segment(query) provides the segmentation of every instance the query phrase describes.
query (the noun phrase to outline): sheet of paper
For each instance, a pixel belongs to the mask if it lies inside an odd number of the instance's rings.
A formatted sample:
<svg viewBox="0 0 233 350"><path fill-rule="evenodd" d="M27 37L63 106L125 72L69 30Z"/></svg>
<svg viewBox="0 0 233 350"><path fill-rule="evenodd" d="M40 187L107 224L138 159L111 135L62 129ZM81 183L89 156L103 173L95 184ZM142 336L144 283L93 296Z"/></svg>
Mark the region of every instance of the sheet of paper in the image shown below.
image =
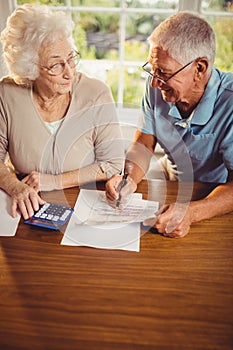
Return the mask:
<svg viewBox="0 0 233 350"><path fill-rule="evenodd" d="M113 227L109 228L107 227L103 228L85 225L77 225L75 222L74 216L72 216L69 223L61 242L62 245L85 246L96 248L105 249L123 250L134 251L139 252L140 248L140 223L135 223L127 224L123 227Z"/></svg>
<svg viewBox="0 0 233 350"><path fill-rule="evenodd" d="M117 210L109 205L106 201L105 197L105 193L103 191L99 191L85 192L88 190L81 190L81 196L83 197L84 201L83 205L79 209L76 214L81 222L88 225L92 225L120 223L130 223L141 222L150 217L154 217L154 213L158 210L158 202L142 200L142 195L138 193L132 195L128 203L124 205L122 209ZM89 196L85 200L85 195Z"/></svg>
<svg viewBox="0 0 233 350"><path fill-rule="evenodd" d="M11 199L9 195L5 192L1 190L0 191L0 236L14 236L16 232L20 218L20 214L15 218L12 217L10 213L11 205Z"/></svg>
<svg viewBox="0 0 233 350"><path fill-rule="evenodd" d="M74 211L64 234L61 244L84 246L89 246L98 248L113 249L121 249L139 251L140 247L140 222L145 218L153 216L158 206L157 202L149 203L141 199L141 194L134 194L126 207L122 210L118 210L117 212L106 203L105 199L105 195L103 191L86 190L82 189L80 193L74 209Z"/></svg>

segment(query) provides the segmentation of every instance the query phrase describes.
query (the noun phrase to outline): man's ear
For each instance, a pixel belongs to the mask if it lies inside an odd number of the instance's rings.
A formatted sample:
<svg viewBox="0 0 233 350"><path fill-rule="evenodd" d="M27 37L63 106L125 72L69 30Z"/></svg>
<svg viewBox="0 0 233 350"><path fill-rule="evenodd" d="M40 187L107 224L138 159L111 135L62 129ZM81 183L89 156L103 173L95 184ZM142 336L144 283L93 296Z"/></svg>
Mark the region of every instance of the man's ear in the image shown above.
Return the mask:
<svg viewBox="0 0 233 350"><path fill-rule="evenodd" d="M199 58L196 62L196 75L198 79L202 79L205 75L207 71L209 66L209 62L207 58L205 57L201 57L203 58Z"/></svg>

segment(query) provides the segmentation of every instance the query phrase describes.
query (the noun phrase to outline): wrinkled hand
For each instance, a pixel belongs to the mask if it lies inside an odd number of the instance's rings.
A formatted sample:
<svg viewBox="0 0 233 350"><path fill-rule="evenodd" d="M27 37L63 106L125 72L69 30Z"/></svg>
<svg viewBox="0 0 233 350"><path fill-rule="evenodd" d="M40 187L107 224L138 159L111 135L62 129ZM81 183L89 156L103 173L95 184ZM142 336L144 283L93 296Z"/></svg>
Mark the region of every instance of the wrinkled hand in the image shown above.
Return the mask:
<svg viewBox="0 0 233 350"><path fill-rule="evenodd" d="M43 191L50 191L55 190L62 189L61 178L61 176L59 175L43 174L36 171L33 171L23 179L22 182L33 188L36 192Z"/></svg>
<svg viewBox="0 0 233 350"><path fill-rule="evenodd" d="M114 175L106 184L106 197L107 201L110 205L114 207L116 206L116 202L119 197L119 189L123 176L121 175ZM120 208L121 208L123 203L124 205L128 200L131 194L136 191L137 187L137 186L133 179L129 176L128 176L126 181L126 185L122 188L120 192L121 196L121 201Z"/></svg>
<svg viewBox="0 0 233 350"><path fill-rule="evenodd" d="M144 221L143 224L147 226L155 227L159 233L167 237L174 238L180 238L185 236L188 234L192 220L191 210L189 204L181 203L176 203L174 204L166 205L162 207L159 211L155 213L155 218L151 218Z"/></svg>
<svg viewBox="0 0 233 350"><path fill-rule="evenodd" d="M32 216L35 213L33 212L38 210L40 205L42 205L45 203L34 189L27 185L21 182L19 182L19 184L12 190L11 194L12 200L12 204L11 208L12 216L15 217L17 216L17 210L20 212L25 220Z"/></svg>

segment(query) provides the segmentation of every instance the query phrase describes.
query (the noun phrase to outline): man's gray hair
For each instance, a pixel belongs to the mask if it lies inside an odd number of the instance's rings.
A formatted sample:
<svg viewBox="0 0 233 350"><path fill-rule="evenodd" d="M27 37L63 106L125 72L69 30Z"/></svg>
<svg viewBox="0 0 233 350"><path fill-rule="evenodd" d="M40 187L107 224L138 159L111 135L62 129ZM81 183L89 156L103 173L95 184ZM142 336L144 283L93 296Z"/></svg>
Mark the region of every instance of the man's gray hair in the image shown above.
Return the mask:
<svg viewBox="0 0 233 350"><path fill-rule="evenodd" d="M208 22L195 13L184 11L186 12L179 12L176 14L171 16L164 21L160 23L160 25L156 27L148 39L151 46L161 47L162 49L167 51L170 57L171 57L183 65L199 57L207 57L209 61L209 71L212 69L215 57L216 46L215 35L214 31Z"/></svg>

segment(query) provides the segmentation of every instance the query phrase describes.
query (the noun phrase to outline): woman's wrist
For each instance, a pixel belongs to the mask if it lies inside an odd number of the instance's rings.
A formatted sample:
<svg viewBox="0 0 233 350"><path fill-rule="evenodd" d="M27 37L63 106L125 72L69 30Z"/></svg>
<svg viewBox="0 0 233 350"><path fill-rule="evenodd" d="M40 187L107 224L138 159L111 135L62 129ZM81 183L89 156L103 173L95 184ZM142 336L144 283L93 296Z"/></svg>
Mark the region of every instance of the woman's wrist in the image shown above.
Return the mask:
<svg viewBox="0 0 233 350"><path fill-rule="evenodd" d="M63 187L62 174L58 174L60 175L53 175L52 184L53 182L52 186L54 190L59 190L63 189Z"/></svg>

